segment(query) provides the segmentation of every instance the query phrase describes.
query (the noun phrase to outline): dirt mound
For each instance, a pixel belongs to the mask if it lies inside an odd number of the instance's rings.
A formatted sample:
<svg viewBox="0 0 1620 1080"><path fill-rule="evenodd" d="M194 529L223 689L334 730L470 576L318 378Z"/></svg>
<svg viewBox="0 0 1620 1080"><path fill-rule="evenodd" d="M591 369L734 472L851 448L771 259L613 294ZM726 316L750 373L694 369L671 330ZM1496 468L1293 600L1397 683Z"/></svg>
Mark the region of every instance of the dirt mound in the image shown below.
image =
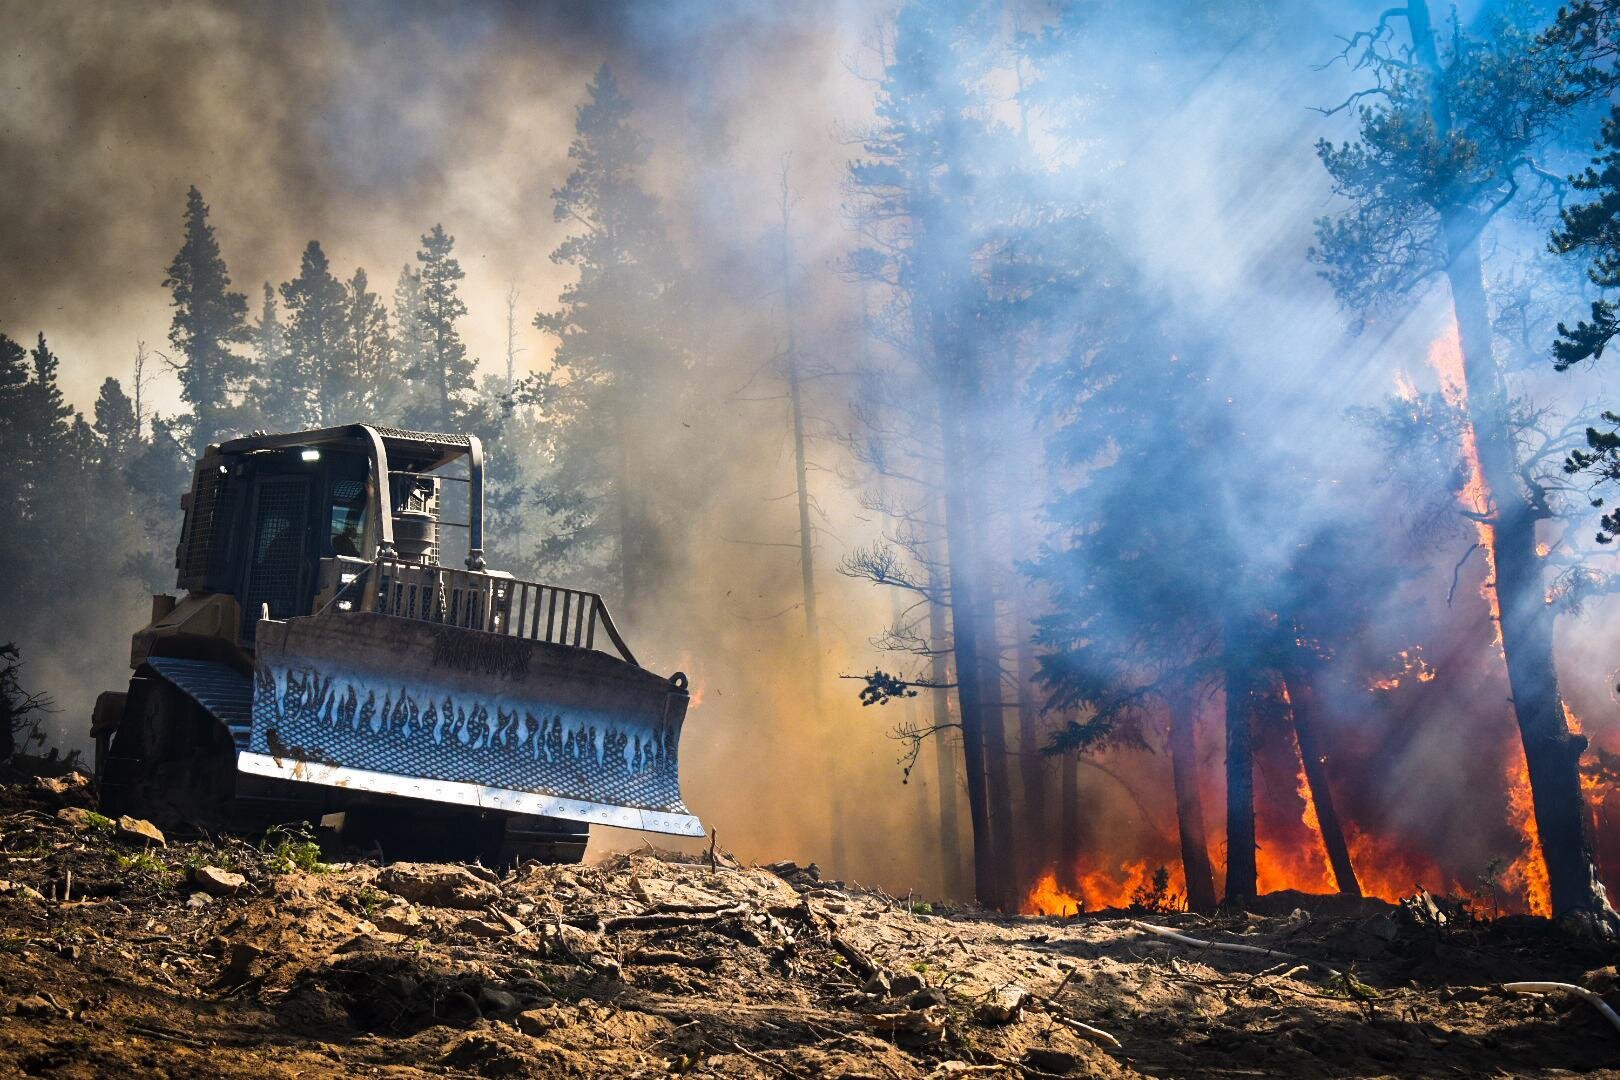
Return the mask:
<svg viewBox="0 0 1620 1080"><path fill-rule="evenodd" d="M1612 951L1545 923L1433 920L1428 909L1270 897L1257 914L1152 916L1152 923L1202 940L1255 945L1261 952L1227 951L1156 936L1130 917L1014 918L904 904L784 862L766 868L646 851L583 867L530 867L502 876L477 866L322 864L313 845L292 834L262 844L166 842L97 814L84 784L61 777L48 783L22 779L0 790L0 1072L33 1075L279 1076L354 1074L596 1077L630 1075L887 1077L1221 1075L1534 1075L1597 1070L1620 1063L1620 1038L1585 1001L1507 994L1499 984L1520 979L1584 982L1616 1001Z"/></svg>

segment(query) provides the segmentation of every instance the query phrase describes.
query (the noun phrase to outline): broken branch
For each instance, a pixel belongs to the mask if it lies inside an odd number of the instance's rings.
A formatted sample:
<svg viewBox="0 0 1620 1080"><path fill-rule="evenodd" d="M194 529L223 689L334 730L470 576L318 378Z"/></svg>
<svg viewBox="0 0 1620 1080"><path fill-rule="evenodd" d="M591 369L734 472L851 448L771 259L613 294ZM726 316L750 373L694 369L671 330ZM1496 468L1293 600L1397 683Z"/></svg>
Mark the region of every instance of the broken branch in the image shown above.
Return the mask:
<svg viewBox="0 0 1620 1080"><path fill-rule="evenodd" d="M1591 991L1574 984L1559 982L1528 981L1504 984L1503 989L1511 993L1528 994L1563 993L1576 996L1586 1001L1599 1011L1616 1030L1620 1032L1620 1015L1599 996Z"/></svg>

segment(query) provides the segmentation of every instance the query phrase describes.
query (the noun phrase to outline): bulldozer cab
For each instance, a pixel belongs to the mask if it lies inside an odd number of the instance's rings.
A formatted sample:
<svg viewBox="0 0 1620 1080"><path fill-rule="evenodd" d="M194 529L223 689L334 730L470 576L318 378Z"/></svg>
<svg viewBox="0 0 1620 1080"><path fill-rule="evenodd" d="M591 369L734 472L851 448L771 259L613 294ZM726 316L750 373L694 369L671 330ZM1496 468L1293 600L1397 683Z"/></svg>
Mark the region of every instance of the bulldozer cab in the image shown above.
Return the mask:
<svg viewBox="0 0 1620 1080"><path fill-rule="evenodd" d="M238 643L251 650L261 614L277 620L312 614L380 556L418 565L439 565L442 529L465 529L467 569L483 570L483 461L476 437L353 426L287 435L253 436L211 447L197 465L192 490L183 503L185 515L178 557L180 586L191 591L233 596L239 605ZM463 517L446 522L440 511L448 501ZM446 500L446 486L462 489Z"/></svg>

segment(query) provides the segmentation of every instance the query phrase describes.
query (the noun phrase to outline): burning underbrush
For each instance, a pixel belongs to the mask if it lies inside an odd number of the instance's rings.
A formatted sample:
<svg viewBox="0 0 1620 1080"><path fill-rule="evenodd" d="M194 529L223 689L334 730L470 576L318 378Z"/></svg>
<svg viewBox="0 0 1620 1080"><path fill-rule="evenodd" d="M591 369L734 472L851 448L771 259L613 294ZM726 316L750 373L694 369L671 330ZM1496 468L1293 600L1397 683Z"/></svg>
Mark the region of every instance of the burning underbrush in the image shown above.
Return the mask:
<svg viewBox="0 0 1620 1080"><path fill-rule="evenodd" d="M683 856L646 850L579 867L531 865L502 875L475 865L326 863L319 848L293 830L259 842L169 843L143 822L102 818L80 779L12 779L0 803L0 1070L16 1075L442 1075L858 1077L1210 1075L1210 1071L1427 1074L1504 1070L1520 1076L1611 1064L1619 1037L1586 1002L1506 993L1502 981L1558 978L1613 996L1615 973L1601 947L1534 918L1484 922L1459 906L1423 897L1407 905L1282 893L1213 920L1178 914L1170 874L1124 868L1145 921L1114 917L1022 918L951 909L823 879L815 866L744 866L724 854Z"/></svg>

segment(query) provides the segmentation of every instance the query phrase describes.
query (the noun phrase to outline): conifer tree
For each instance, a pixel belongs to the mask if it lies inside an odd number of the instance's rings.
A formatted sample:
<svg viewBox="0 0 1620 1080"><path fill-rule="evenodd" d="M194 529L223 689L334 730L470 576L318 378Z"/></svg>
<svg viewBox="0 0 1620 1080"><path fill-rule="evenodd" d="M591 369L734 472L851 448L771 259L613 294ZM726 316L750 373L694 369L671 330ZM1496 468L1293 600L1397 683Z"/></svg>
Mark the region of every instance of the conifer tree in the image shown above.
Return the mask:
<svg viewBox="0 0 1620 1080"><path fill-rule="evenodd" d="M1346 307L1375 309L1403 302L1418 284L1440 277L1446 282L1460 337L1466 419L1473 430L1486 504L1476 509L1495 568L1493 586L1512 702L1530 778L1537 832L1547 869L1554 915L1583 910L1613 921L1594 863L1578 764L1587 739L1570 731L1554 661L1554 608L1546 602L1545 564L1538 552L1538 524L1554 515L1547 486L1523 460L1515 426L1515 399L1495 347L1482 237L1497 216L1546 170L1536 160L1567 116L1568 87L1555 53L1537 48L1523 8L1508 7L1493 16L1483 37L1434 26L1427 0L1408 0L1350 47L1377 76L1376 104L1361 107L1359 139L1336 146L1323 140L1317 152L1349 210L1319 221L1314 256ZM1397 16L1406 29L1409 45L1394 41Z"/></svg>
<svg viewBox="0 0 1620 1080"><path fill-rule="evenodd" d="M342 346L340 350L342 378L337 385L329 422L346 423L362 420L388 422L390 413L396 406L395 377L388 314L377 294L370 290L368 276L364 268L358 268L344 286L344 317Z"/></svg>
<svg viewBox="0 0 1620 1080"><path fill-rule="evenodd" d="M288 312L286 370L293 378L280 389L294 404L293 428L309 425L326 426L332 422L332 405L352 392L352 378L342 358L346 335L346 308L344 287L330 272L328 260L318 241L310 241L302 254L299 275L279 288Z"/></svg>
<svg viewBox="0 0 1620 1080"><path fill-rule="evenodd" d="M587 87L589 100L578 109L569 155L574 167L563 186L553 192L555 220L583 225L551 254L552 261L576 270L577 278L563 289L558 310L537 314L533 324L559 339L553 363L566 377L559 391L562 460L551 509L578 517L577 542L606 541L612 544L620 599L633 609L645 576L659 560L648 464L638 454L660 422L653 402L669 390L682 361L677 346L676 263L656 200L639 185L649 148L631 122L632 105L605 64Z"/></svg>
<svg viewBox="0 0 1620 1080"><path fill-rule="evenodd" d="M25 543L15 523L22 518L28 442L24 427L24 418L29 410L29 400L33 392L26 347L0 332L0 456L8 465L0 471L0 505L6 506L13 517L13 528L0 530L0 551L9 566Z"/></svg>
<svg viewBox="0 0 1620 1080"><path fill-rule="evenodd" d="M104 448L104 461L111 466L120 468L131 455L139 438L133 404L125 393L119 380L109 375L101 385L94 407L93 431L101 437Z"/></svg>
<svg viewBox="0 0 1620 1080"><path fill-rule="evenodd" d="M74 411L66 402L57 383L60 360L49 348L44 334L39 332L35 349L30 353L33 367L32 386L24 418L25 430L33 443L30 459L35 466L44 463L51 454L62 449Z"/></svg>
<svg viewBox="0 0 1620 1080"><path fill-rule="evenodd" d="M394 360L394 371L406 380L413 379L412 373L423 369L425 351L422 324L422 287L420 271L408 265L401 267L393 293L393 332L391 344ZM413 384L408 390L413 397L416 392Z"/></svg>
<svg viewBox="0 0 1620 1080"><path fill-rule="evenodd" d="M259 315L251 327L254 369L245 409L255 427L275 431L291 430L297 423L296 403L299 380L291 369L286 330L280 320L280 302L275 287L264 282Z"/></svg>
<svg viewBox="0 0 1620 1080"><path fill-rule="evenodd" d="M974 894L986 906L1011 907L1018 881L1012 795L1001 687L1003 675L995 608L989 477L994 459L985 406L994 395L987 382L1004 311L987 281L1001 254L995 241L1005 223L987 193L995 189L992 173L1013 153L1002 131L990 120L980 91L993 60L997 16L992 5L972 0L906 5L897 15L893 57L879 87L876 127L862 140L866 158L850 165L850 181L871 220L891 223L892 233L882 240L892 264L885 275L895 286L909 323L909 348L934 397L930 402L939 452L952 644L974 845Z"/></svg>
<svg viewBox="0 0 1620 1080"><path fill-rule="evenodd" d="M172 318L169 339L182 358L177 363L182 398L191 410L189 440L192 449L198 451L224 434L233 421L233 398L249 375L248 363L233 350L248 339L245 295L230 290L231 281L212 226L208 220L209 209L195 185L188 190L184 219L183 244L170 265L162 284L171 290Z"/></svg>
<svg viewBox="0 0 1620 1080"><path fill-rule="evenodd" d="M459 294L459 284L466 275L453 254L454 240L439 223L422 237L422 248L417 252L420 298L413 321L420 351L404 372L412 384L411 421L423 430L456 431L465 417L474 385L475 361L468 356L457 323L468 311Z"/></svg>

